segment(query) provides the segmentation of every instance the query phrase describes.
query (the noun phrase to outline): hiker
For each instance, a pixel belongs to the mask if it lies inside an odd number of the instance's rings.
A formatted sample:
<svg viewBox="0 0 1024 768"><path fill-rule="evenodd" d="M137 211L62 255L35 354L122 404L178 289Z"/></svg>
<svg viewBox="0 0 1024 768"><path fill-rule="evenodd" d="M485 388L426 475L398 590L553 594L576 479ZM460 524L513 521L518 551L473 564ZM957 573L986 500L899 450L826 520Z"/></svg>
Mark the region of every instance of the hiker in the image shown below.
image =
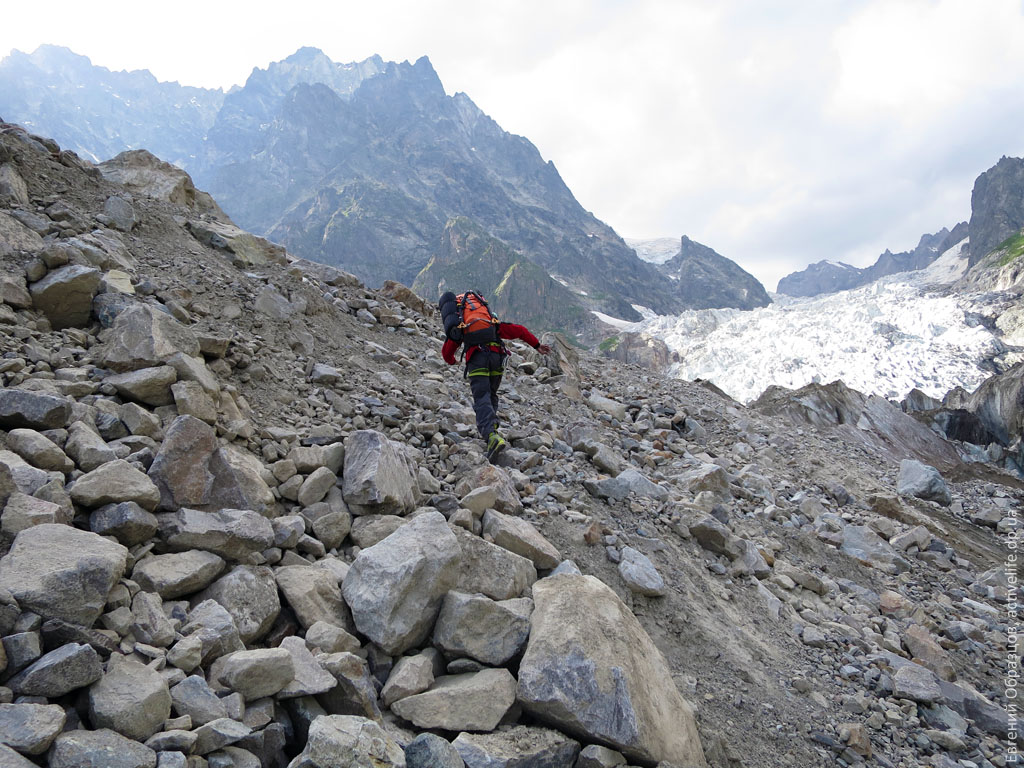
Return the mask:
<svg viewBox="0 0 1024 768"><path fill-rule="evenodd" d="M451 292L444 293L438 303L447 336L442 349L442 357L448 365L456 364L456 350L464 344L466 365L464 375L469 379L479 434L487 442L486 455L491 463L506 446L506 442L498 432L498 395L505 359L510 353L501 340L518 339L524 341L542 354L550 353L551 347L542 343L524 326L511 323L500 322L491 314L486 302L478 291L468 291L458 296Z"/></svg>

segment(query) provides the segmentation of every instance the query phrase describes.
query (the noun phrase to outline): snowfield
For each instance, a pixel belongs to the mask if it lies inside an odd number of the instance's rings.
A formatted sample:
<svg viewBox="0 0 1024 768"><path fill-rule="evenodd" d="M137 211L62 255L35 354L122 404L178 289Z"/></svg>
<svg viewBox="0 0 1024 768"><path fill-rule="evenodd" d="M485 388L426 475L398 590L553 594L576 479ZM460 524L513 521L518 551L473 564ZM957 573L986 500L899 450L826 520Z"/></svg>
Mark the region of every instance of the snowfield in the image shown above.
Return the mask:
<svg viewBox="0 0 1024 768"><path fill-rule="evenodd" d="M1000 342L984 327L968 320L961 297L940 295L928 289L955 281L968 267L961 242L924 270L893 275L859 289L813 298L774 297L771 306L747 312L732 309L691 311L678 316L656 316L635 324L618 323L619 328L662 339L681 359L671 372L682 379L708 379L738 400L748 403L773 384L795 389L812 382L827 383L837 379L862 392L899 400L916 387L932 397L941 397L956 385L972 391L991 374L978 367L1002 348Z"/></svg>

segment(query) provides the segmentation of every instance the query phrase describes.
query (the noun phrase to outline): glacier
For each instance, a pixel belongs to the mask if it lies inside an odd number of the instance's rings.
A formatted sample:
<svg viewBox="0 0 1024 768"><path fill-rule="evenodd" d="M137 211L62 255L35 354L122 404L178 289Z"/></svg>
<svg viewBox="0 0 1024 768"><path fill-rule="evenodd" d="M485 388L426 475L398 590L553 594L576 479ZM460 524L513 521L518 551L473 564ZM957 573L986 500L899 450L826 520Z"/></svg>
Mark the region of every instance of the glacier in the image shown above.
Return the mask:
<svg viewBox="0 0 1024 768"><path fill-rule="evenodd" d="M1006 349L996 336L976 320L973 311L984 297L960 295L946 288L967 271L966 240L949 249L926 269L892 275L857 289L805 299L773 295L774 303L766 308L744 311L728 309L689 311L677 316L647 316L639 323L615 322L617 329L660 339L679 357L669 374L683 379L707 379L739 401L751 402L772 384L794 389L813 382L827 383L837 379L862 392L899 400L914 388L939 399L957 385L971 391L992 374L982 366Z"/></svg>

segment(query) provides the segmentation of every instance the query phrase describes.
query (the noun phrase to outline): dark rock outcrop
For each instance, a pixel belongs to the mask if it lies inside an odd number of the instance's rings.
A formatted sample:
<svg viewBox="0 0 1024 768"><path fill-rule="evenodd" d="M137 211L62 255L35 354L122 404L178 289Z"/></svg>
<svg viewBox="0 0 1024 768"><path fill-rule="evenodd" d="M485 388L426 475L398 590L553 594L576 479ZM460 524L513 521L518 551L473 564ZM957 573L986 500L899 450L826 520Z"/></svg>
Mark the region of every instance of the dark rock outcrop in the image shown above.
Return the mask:
<svg viewBox="0 0 1024 768"><path fill-rule="evenodd" d="M681 247L676 256L657 269L672 280L671 288L683 301L687 309L737 308L746 310L768 306L771 300L763 286L757 279L734 262L718 253L711 248L695 241L684 235L681 239Z"/></svg>
<svg viewBox="0 0 1024 768"><path fill-rule="evenodd" d="M971 199L972 212L969 226L970 248L970 266L974 266L1006 240L1024 227L1024 159L1003 156L997 164L980 175L975 182Z"/></svg>

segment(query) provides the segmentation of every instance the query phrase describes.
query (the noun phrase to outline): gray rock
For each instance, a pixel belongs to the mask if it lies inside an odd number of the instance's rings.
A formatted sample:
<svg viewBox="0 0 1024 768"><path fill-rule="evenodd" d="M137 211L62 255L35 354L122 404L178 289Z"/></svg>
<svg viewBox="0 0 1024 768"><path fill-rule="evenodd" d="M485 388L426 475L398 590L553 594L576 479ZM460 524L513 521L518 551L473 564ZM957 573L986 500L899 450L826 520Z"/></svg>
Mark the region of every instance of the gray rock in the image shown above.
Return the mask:
<svg viewBox="0 0 1024 768"><path fill-rule="evenodd" d="M679 694L663 656L632 614L610 588L591 576L562 575L539 580L533 588L535 607L529 644L520 664L518 700L534 716L586 741L610 743L631 759L647 762L668 761L678 765L704 765L704 758L692 710Z"/></svg>
<svg viewBox="0 0 1024 768"><path fill-rule="evenodd" d="M309 506L322 500L337 481L337 475L326 467L320 467L313 471L303 482L298 492L297 501L303 507Z"/></svg>
<svg viewBox="0 0 1024 768"><path fill-rule="evenodd" d="M407 768L464 768L464 763L459 753L451 743L437 735L430 733L421 733L404 747Z"/></svg>
<svg viewBox="0 0 1024 768"><path fill-rule="evenodd" d="M65 447L66 452L78 465L83 472L91 472L106 463L114 461L117 457L113 449L104 441L102 437L91 429L84 422L74 422L69 428L69 437Z"/></svg>
<svg viewBox="0 0 1024 768"><path fill-rule="evenodd" d="M132 618L131 631L137 641L160 648L165 648L175 641L175 631L164 612L163 603L159 595L149 592L139 591L132 600L131 612Z"/></svg>
<svg viewBox="0 0 1024 768"><path fill-rule="evenodd" d="M0 560L0 586L12 594L23 609L33 611L46 618L58 618L90 628L102 612L110 591L124 573L128 553L126 549L95 534L56 524L43 524L26 529L18 534L9 553Z"/></svg>
<svg viewBox="0 0 1024 768"><path fill-rule="evenodd" d="M451 657L468 656L490 666L502 666L521 651L525 645L530 631L530 617L533 602L526 598L501 601L494 601L482 595L470 595L450 590L445 597L434 628L433 643Z"/></svg>
<svg viewBox="0 0 1024 768"><path fill-rule="evenodd" d="M576 762L574 768L614 768L620 765L625 765L627 761L621 753L599 745L592 744L582 749Z"/></svg>
<svg viewBox="0 0 1024 768"><path fill-rule="evenodd" d="M237 742L250 734L251 730L242 723L229 718L222 718L202 725L195 731L196 741L192 751L198 755L205 755Z"/></svg>
<svg viewBox="0 0 1024 768"><path fill-rule="evenodd" d="M99 287L101 275L98 269L77 265L67 265L53 271L41 280L33 284L29 288L35 308L44 313L55 330L71 327L81 327L88 323L92 309L92 300Z"/></svg>
<svg viewBox="0 0 1024 768"><path fill-rule="evenodd" d="M460 733L452 744L464 761L467 768L573 768L580 751L580 743L554 730L518 725L509 730L486 734Z"/></svg>
<svg viewBox="0 0 1024 768"><path fill-rule="evenodd" d="M72 643L59 647L43 656L6 683L15 693L28 696L60 697L72 691L92 684L103 676L103 668L99 656L91 646L82 644Z"/></svg>
<svg viewBox="0 0 1024 768"><path fill-rule="evenodd" d="M404 446L390 440L381 433L370 430L359 430L346 439L343 476L343 491L344 499L352 514L402 514L415 508L419 493L416 477L416 467L406 454Z"/></svg>
<svg viewBox="0 0 1024 768"><path fill-rule="evenodd" d="M352 541L362 549L368 548L382 541L408 522L408 518L392 515L385 515L369 514L356 517L352 523L350 533Z"/></svg>
<svg viewBox="0 0 1024 768"><path fill-rule="evenodd" d="M277 698L282 699L321 694L337 686L337 680L328 672L322 668L301 638L293 636L284 639L281 643L280 648L286 650L291 656L295 674L294 679L277 693Z"/></svg>
<svg viewBox="0 0 1024 768"><path fill-rule="evenodd" d="M217 512L208 512L182 507L177 512L158 514L159 535L169 548L178 551L196 549L208 551L230 560L246 560L251 554L262 551L273 545L274 533L271 521L256 512L238 509L223 509Z"/></svg>
<svg viewBox="0 0 1024 768"><path fill-rule="evenodd" d="M170 715L171 699L166 681L158 672L136 661L125 659L115 662L113 656L107 671L102 678L91 686L88 696L89 716L93 725L99 728L108 728L137 741L143 741L159 731Z"/></svg>
<svg viewBox="0 0 1024 768"><path fill-rule="evenodd" d="M166 365L139 369L123 373L108 375L103 382L116 388L118 395L124 399L152 406L170 405L175 403L171 388L177 380L177 374L174 368Z"/></svg>
<svg viewBox="0 0 1024 768"><path fill-rule="evenodd" d="M39 755L46 751L63 728L66 720L66 715L62 707L54 705L26 704L0 704L0 742L24 754Z"/></svg>
<svg viewBox="0 0 1024 768"><path fill-rule="evenodd" d="M897 484L897 490L900 495L915 497L936 502L944 506L950 506L952 502L952 497L946 484L938 470L933 467L911 459L906 459L900 462L900 469Z"/></svg>
<svg viewBox="0 0 1024 768"><path fill-rule="evenodd" d="M20 428L43 430L64 428L71 414L71 402L67 398L15 388L0 389L0 429L10 430Z"/></svg>
<svg viewBox="0 0 1024 768"><path fill-rule="evenodd" d="M205 664L225 654L245 649L237 630L229 613L215 601L206 600L196 605L189 614L187 623L181 628L181 633L186 636L195 634L201 645L201 662Z"/></svg>
<svg viewBox="0 0 1024 768"><path fill-rule="evenodd" d="M317 621L308 628L305 635L306 644L311 650L318 649L325 653L354 652L360 648L361 644L358 639L340 627L321 621Z"/></svg>
<svg viewBox="0 0 1024 768"><path fill-rule="evenodd" d="M48 768L157 768L157 755L153 750L112 730L104 728L93 731L79 730L65 732L57 737L48 756Z"/></svg>
<svg viewBox="0 0 1024 768"><path fill-rule="evenodd" d="M463 498L477 488L490 488L495 492L496 496L493 507L498 511L506 514L515 515L522 513L523 505L515 485L507 471L501 467L489 464L484 464L461 479L457 484L455 490L456 495Z"/></svg>
<svg viewBox="0 0 1024 768"><path fill-rule="evenodd" d="M390 707L394 702L411 695L417 694L427 690L434 681L433 662L428 656L419 654L401 658L395 666L381 692L381 699L386 707Z"/></svg>
<svg viewBox="0 0 1024 768"><path fill-rule="evenodd" d="M68 473L74 469L74 464L61 448L34 429L11 429L7 436L7 444L10 449L32 465L40 469Z"/></svg>
<svg viewBox="0 0 1024 768"><path fill-rule="evenodd" d="M530 560L489 542L457 526L450 526L462 551L458 581L454 589L466 593L480 593L496 600L504 600L520 596L537 580L536 568Z"/></svg>
<svg viewBox="0 0 1024 768"><path fill-rule="evenodd" d="M282 594L303 627L308 628L321 621L354 632L355 626L336 579L325 569L302 566L287 566L275 569L275 578Z"/></svg>
<svg viewBox="0 0 1024 768"><path fill-rule="evenodd" d="M27 495L33 495L54 479L64 477L56 473L49 473L31 466L16 454L10 451L0 450L0 466L5 466L4 476L9 475L14 486L7 491L8 495L16 489Z"/></svg>
<svg viewBox="0 0 1024 768"><path fill-rule="evenodd" d="M104 215L108 218L111 225L117 229L126 232L130 232L136 224L137 220L134 209L131 203L123 197L118 195L111 195L107 199L104 205Z"/></svg>
<svg viewBox="0 0 1024 768"><path fill-rule="evenodd" d="M160 492L146 474L140 471L126 461L120 459L104 464L79 478L71 487L70 494L73 501L77 504L92 508L129 501L134 502L149 511L155 509L160 499Z"/></svg>
<svg viewBox="0 0 1024 768"><path fill-rule="evenodd" d="M910 564L902 557L883 539L866 526L848 525L843 528L840 550L846 554L865 564L888 573L899 573L910 569Z"/></svg>
<svg viewBox="0 0 1024 768"><path fill-rule="evenodd" d="M90 516L90 531L102 536L113 536L124 546L131 547L149 540L156 534L158 526L156 517L131 500L116 504L109 504L93 511Z"/></svg>
<svg viewBox="0 0 1024 768"><path fill-rule="evenodd" d="M23 530L40 524L70 524L71 516L68 511L56 504L16 491L11 493L0 517L0 528L6 534L11 537L15 536Z"/></svg>
<svg viewBox="0 0 1024 768"><path fill-rule="evenodd" d="M224 702L208 685L203 677L193 674L169 689L174 711L180 716L189 716L193 726L200 726L209 722L228 716L227 706Z"/></svg>
<svg viewBox="0 0 1024 768"><path fill-rule="evenodd" d="M161 365L175 354L180 352L195 358L201 354L198 342L191 331L167 313L142 303L131 306L117 316L110 334L101 351L103 364L111 370L122 372Z"/></svg>
<svg viewBox="0 0 1024 768"><path fill-rule="evenodd" d="M273 494L262 477L262 465L254 456L227 445L220 445L214 428L195 417L184 415L178 417L170 426L149 470L149 475L161 492L160 510L172 511L185 507L214 513L226 508L252 510L261 514L270 512L276 504Z"/></svg>
<svg viewBox="0 0 1024 768"><path fill-rule="evenodd" d="M506 669L486 669L479 672L444 676L436 679L430 689L425 692L401 699L392 705L392 711L400 717L411 722L419 728L458 731L492 731L515 701L516 680Z"/></svg>
<svg viewBox="0 0 1024 768"><path fill-rule="evenodd" d="M277 584L272 570L264 566L249 566L239 565L217 580L195 598L200 601L211 599L222 605L232 617L243 642L251 643L263 637L270 629L280 612L281 607Z"/></svg>
<svg viewBox="0 0 1024 768"><path fill-rule="evenodd" d="M526 520L508 515L492 510L487 510L483 515L482 522L484 535L489 536L494 544L531 560L537 569L548 570L555 568L561 560L561 556L557 549Z"/></svg>
<svg viewBox="0 0 1024 768"><path fill-rule="evenodd" d="M145 745L159 753L169 752L190 753L194 748L198 739L196 732L178 729L172 729L165 731L159 732L146 740Z"/></svg>
<svg viewBox="0 0 1024 768"><path fill-rule="evenodd" d="M275 694L295 679L295 669L290 651L282 648L269 648L235 652L221 657L215 661L210 671L210 679L242 695L245 699L250 701Z"/></svg>
<svg viewBox="0 0 1024 768"><path fill-rule="evenodd" d="M326 549L330 550L339 547L351 530L352 524L352 518L348 510L334 512L330 512L315 519L312 524L313 534L322 542Z"/></svg>
<svg viewBox="0 0 1024 768"><path fill-rule="evenodd" d="M341 715L317 717L310 726L306 745L301 754L290 763L290 768L380 768L406 768L406 761L402 747L378 724L364 717Z"/></svg>
<svg viewBox="0 0 1024 768"><path fill-rule="evenodd" d="M650 559L636 549L627 546L621 550L621 560L618 567L619 573L624 582L631 591L648 596L663 596L666 592L666 587L663 579Z"/></svg>
<svg viewBox="0 0 1024 768"><path fill-rule="evenodd" d="M221 557L213 553L200 550L190 550L185 552L152 556L139 561L134 568L132 577L144 590L157 593L164 599L173 599L189 595L206 587L219 575L224 568L225 562Z"/></svg>
<svg viewBox="0 0 1024 768"><path fill-rule="evenodd" d="M942 701L944 697L937 677L931 670L916 664L907 664L898 669L893 678L894 688L893 695L899 698L910 699L925 704L931 704Z"/></svg>
<svg viewBox="0 0 1024 768"><path fill-rule="evenodd" d="M356 627L389 654L396 655L422 642L429 633L446 592L455 586L459 574L460 548L443 515L437 512L425 512L379 543L360 552L345 579L342 589L345 600L350 607Z"/></svg>
<svg viewBox="0 0 1024 768"><path fill-rule="evenodd" d="M336 686L317 698L329 714L338 714L364 716L378 721L382 716L378 704L378 687L366 661L352 653L341 652L318 657L319 662L338 681Z"/></svg>

